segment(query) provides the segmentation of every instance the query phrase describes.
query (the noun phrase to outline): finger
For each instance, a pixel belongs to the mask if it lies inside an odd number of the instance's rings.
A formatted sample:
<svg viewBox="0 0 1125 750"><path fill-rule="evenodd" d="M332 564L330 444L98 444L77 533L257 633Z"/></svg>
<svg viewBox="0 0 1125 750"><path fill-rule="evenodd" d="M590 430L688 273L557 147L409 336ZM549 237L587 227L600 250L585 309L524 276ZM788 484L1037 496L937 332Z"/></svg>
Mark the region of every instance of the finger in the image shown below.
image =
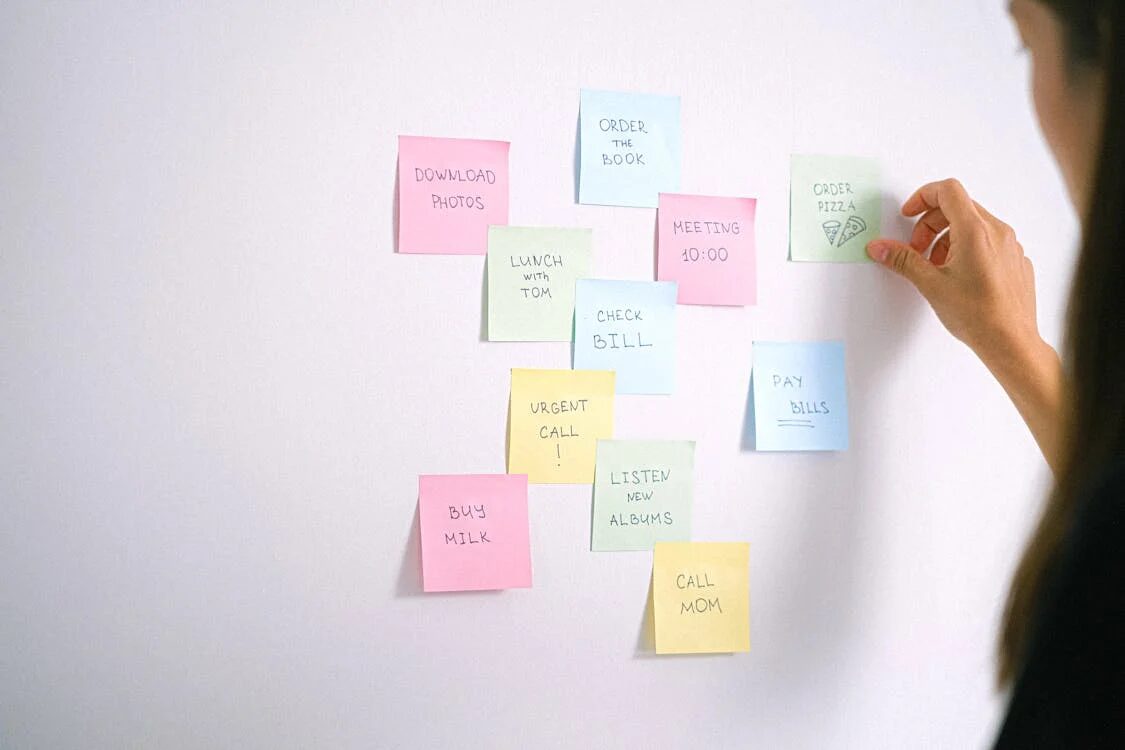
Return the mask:
<svg viewBox="0 0 1125 750"><path fill-rule="evenodd" d="M869 255L872 259L907 279L927 298L938 273L937 269L910 245L887 239L877 239L868 244L867 249Z"/></svg>
<svg viewBox="0 0 1125 750"><path fill-rule="evenodd" d="M950 249L950 244L949 233L946 232L939 237L932 250L930 256L930 262L935 266L944 266L948 261Z"/></svg>
<svg viewBox="0 0 1125 750"><path fill-rule="evenodd" d="M903 205L902 212L904 216L916 216L932 209L940 209L949 219L951 223L966 222L981 218L975 205L959 181L952 179L930 183L919 188Z"/></svg>
<svg viewBox="0 0 1125 750"><path fill-rule="evenodd" d="M925 213L915 225L911 238L910 245L920 252L928 250L938 236L949 227L949 221L940 209L934 209Z"/></svg>
<svg viewBox="0 0 1125 750"><path fill-rule="evenodd" d="M982 218L991 221L999 222L999 220L993 215L983 206L974 200L973 204Z"/></svg>
<svg viewBox="0 0 1125 750"><path fill-rule="evenodd" d="M1015 233L1011 226L996 217L980 204L974 201L974 205L978 213L992 229L997 230L1002 234L1009 235L1013 241L1015 238ZM1019 251L1022 253L1022 246Z"/></svg>

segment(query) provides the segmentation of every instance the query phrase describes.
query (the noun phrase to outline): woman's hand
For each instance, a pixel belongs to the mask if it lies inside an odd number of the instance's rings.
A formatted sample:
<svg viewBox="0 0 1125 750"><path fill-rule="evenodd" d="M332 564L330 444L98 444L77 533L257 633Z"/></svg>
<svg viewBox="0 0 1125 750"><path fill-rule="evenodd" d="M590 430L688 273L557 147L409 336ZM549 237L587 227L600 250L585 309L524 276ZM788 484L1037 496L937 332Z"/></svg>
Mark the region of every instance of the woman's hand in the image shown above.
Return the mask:
<svg viewBox="0 0 1125 750"><path fill-rule="evenodd" d="M1039 339L1036 315L1034 271L1012 229L974 202L956 179L924 185L903 206L902 213L909 217L921 216L914 229L909 245L886 239L875 240L867 246L870 257L910 280L927 300L945 327L987 362L1027 348ZM924 254L935 244L928 260Z"/></svg>
<svg viewBox="0 0 1125 750"><path fill-rule="evenodd" d="M947 329L977 354L1007 391L1031 429L1049 463L1056 468L1061 429L1062 371L1056 352L1042 340L1037 326L1034 271L1012 229L975 202L956 179L926 184L907 200L901 212L908 217L920 216L909 244L887 239L872 240L867 249L871 258L909 280L924 296Z"/></svg>

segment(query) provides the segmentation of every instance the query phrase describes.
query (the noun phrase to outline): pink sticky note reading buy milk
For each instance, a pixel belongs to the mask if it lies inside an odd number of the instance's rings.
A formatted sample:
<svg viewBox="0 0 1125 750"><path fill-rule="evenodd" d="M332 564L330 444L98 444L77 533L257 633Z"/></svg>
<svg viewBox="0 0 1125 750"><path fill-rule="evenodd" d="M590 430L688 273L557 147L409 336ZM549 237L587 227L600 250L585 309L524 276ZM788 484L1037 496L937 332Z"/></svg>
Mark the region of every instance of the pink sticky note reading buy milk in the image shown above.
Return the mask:
<svg viewBox="0 0 1125 750"><path fill-rule="evenodd" d="M507 225L509 206L509 143L498 141L399 136L399 162L398 251L402 253L453 254L485 254L487 249L487 232L489 225Z"/></svg>
<svg viewBox="0 0 1125 750"><path fill-rule="evenodd" d="M657 280L678 282L678 304L740 306L756 304L756 247L754 227L757 201L751 198L716 197L661 193L659 197Z"/></svg>
<svg viewBox="0 0 1125 750"><path fill-rule="evenodd" d="M419 477L419 508L424 592L506 589L531 586L531 570L528 515L528 477L524 475L424 475Z"/></svg>

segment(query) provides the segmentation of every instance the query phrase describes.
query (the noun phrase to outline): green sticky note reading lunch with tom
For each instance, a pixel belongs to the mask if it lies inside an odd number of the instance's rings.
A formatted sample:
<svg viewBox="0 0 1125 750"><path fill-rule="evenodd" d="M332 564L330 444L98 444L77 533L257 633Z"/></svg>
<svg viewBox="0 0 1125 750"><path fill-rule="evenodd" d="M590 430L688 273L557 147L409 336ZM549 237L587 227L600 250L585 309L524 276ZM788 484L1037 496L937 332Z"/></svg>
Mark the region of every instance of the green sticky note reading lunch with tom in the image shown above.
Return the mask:
<svg viewBox="0 0 1125 750"><path fill-rule="evenodd" d="M589 275L592 252L592 233L590 229L493 226L488 231L487 263L488 307L488 341L571 341L572 333L576 281Z"/></svg>
<svg viewBox="0 0 1125 750"><path fill-rule="evenodd" d="M871 158L842 156L792 155L791 160L790 212L790 260L818 262L864 262L869 260L866 251L866 244L880 235L881 189L878 163Z"/></svg>

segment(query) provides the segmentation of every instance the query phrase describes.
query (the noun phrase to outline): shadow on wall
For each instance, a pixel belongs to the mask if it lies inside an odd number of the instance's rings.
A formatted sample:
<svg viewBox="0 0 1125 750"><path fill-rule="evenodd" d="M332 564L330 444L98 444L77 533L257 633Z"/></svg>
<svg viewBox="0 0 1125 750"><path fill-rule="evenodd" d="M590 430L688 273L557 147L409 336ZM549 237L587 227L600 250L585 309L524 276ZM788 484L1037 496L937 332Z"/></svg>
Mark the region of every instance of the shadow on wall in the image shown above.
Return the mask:
<svg viewBox="0 0 1125 750"><path fill-rule="evenodd" d="M654 584L651 572L640 629L635 650L635 657L648 657L655 656L655 624L653 598L653 592Z"/></svg>
<svg viewBox="0 0 1125 750"><path fill-rule="evenodd" d="M425 594L429 597L481 596L498 595L502 590L453 592L424 592L422 572L422 559L419 506L416 501L410 528L406 539L395 590L396 598L410 597ZM511 402L509 396L505 444L505 463L509 454L511 421ZM507 462L504 471L508 471Z"/></svg>
<svg viewBox="0 0 1125 750"><path fill-rule="evenodd" d="M806 454L812 479L797 486L784 501L796 509L795 526L785 536L783 567L786 583L777 589L788 593L787 598L771 603L773 620L784 625L776 633L761 667L777 671L771 684L794 691L825 691L826 681L843 678L843 671L825 668L839 661L853 632L857 610L857 578L864 539L866 500L874 491L878 478L870 468L879 448L854 436L871 434L870 426L886 415L879 398L882 386L926 306L908 283L874 264L858 264L839 269L850 289L843 309L829 309L822 304L817 311L808 338L817 339L816 331L838 330L842 320L845 345L851 440L847 454ZM898 198L884 194L883 236L908 237L913 223L897 214ZM750 393L743 433L743 450L753 450L753 399ZM847 691L851 686L842 683L835 688Z"/></svg>
<svg viewBox="0 0 1125 750"><path fill-rule="evenodd" d="M874 477L869 470L871 447L853 439L848 454L808 454L802 457L816 467L815 481L803 483L784 502L800 509L793 532L786 535L788 563L788 598L772 604L779 622L786 623L767 650L777 658L762 659L762 668L778 670L772 685L792 690L821 690L835 672L824 668L835 661L849 640L855 612L855 585L862 539L864 499L873 487ZM843 324L843 337L846 342L850 424L854 433L856 425L869 425L880 416L876 398L881 384L924 309L924 303L907 283L874 265L855 265L839 269L851 290L843 310L818 308L808 338L816 339L822 323ZM396 598L422 595L420 520L416 504L406 543L396 587ZM655 630L651 576L633 658L655 658ZM741 441L743 450L754 451L752 377ZM884 236L908 236L912 222L897 216L884 217ZM487 277L482 298L482 341L486 335ZM428 596L489 596L501 592L452 592ZM723 658L726 654L661 656L665 658ZM505 454L510 444L510 400ZM884 195L884 205L898 205L897 199ZM395 224L397 240L397 173L396 169ZM577 187L578 148L576 144L576 191Z"/></svg>
<svg viewBox="0 0 1125 750"><path fill-rule="evenodd" d="M422 555L420 538L420 519L418 507L416 502L410 530L407 537L395 591L396 598L404 598L422 596L429 598L486 597L501 595L503 591L497 590L479 591L425 592L423 587L422 570Z"/></svg>
<svg viewBox="0 0 1125 750"><path fill-rule="evenodd" d="M482 291L479 340L481 342L488 342L488 259L486 254L483 270L483 278L481 286Z"/></svg>
<svg viewBox="0 0 1125 750"><path fill-rule="evenodd" d="M420 596L423 592L421 547L420 540L420 518L417 502L414 509L412 522L406 542L396 587L396 597Z"/></svg>
<svg viewBox="0 0 1125 750"><path fill-rule="evenodd" d="M399 192L400 194L399 163L396 158L394 174L394 190L392 202L392 248L395 253L399 253L398 241L399 235L400 213L400 205Z"/></svg>
<svg viewBox="0 0 1125 750"><path fill-rule="evenodd" d="M828 674L840 674L824 667L837 661L850 637L855 612L856 582L864 523L864 499L873 489L874 475L869 471L872 449L853 439L848 453L801 453L801 458L815 468L815 481L804 483L785 498L785 502L800 509L792 533L786 534L787 584L778 588L790 594L786 600L771 603L777 622L785 623L769 646L762 668L776 670L769 684L794 691L823 691ZM843 311L822 306L814 311L808 339L816 340L829 322L835 331L843 321L848 386L850 427L872 424L879 416L876 397L888 368L892 367L926 305L906 282L873 264L850 264L839 268L850 290ZM633 658L656 658L651 577ZM884 194L883 235L908 238L913 222L897 214L898 198ZM756 449L754 423L753 376L751 372L740 448L750 453ZM703 658L729 655L685 655L665 658Z"/></svg>
<svg viewBox="0 0 1125 750"><path fill-rule="evenodd" d="M742 433L741 448L742 452L752 452L756 451L755 407L753 390L754 384L753 369L749 378L747 399Z"/></svg>
<svg viewBox="0 0 1125 750"><path fill-rule="evenodd" d="M653 600L653 579L650 572L650 579L643 614L633 658L638 659L658 658L662 660L667 659L681 659L698 660L732 658L734 654L720 653L682 654L656 654L655 647L655 622Z"/></svg>
<svg viewBox="0 0 1125 750"><path fill-rule="evenodd" d="M579 112L579 116L576 119L576 132L573 163L574 163L574 204L580 203L580 182L581 160L581 116Z"/></svg>

